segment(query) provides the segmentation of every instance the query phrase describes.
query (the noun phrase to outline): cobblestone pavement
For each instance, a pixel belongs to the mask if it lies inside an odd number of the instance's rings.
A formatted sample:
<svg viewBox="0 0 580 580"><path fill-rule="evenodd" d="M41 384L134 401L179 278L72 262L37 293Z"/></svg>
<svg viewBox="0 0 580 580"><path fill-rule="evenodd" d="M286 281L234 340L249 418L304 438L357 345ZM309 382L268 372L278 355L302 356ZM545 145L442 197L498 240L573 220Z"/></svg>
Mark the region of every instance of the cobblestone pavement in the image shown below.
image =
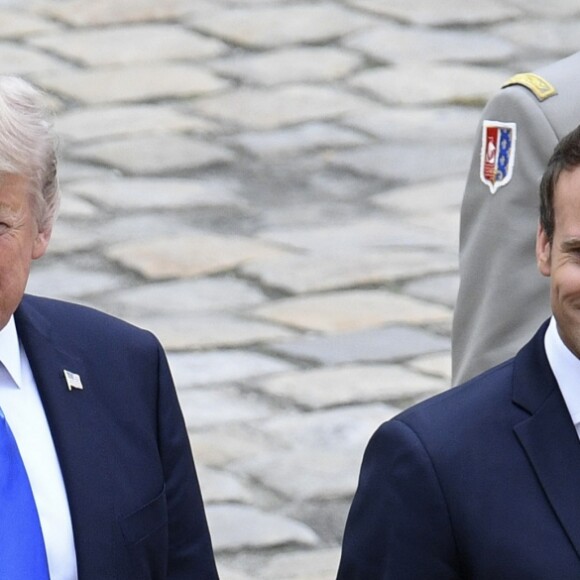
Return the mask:
<svg viewBox="0 0 580 580"><path fill-rule="evenodd" d="M35 265L28 291L93 305L155 331L168 351L196 457L222 579L326 580L335 576L341 535L365 445L374 428L406 405L450 385L449 334L457 283L458 210L478 116L484 102L508 77L578 50L579 5L571 0L481 0L477 3L458 0L65 0L0 0L0 73L20 73L51 93L61 138L63 203L50 254Z"/></svg>

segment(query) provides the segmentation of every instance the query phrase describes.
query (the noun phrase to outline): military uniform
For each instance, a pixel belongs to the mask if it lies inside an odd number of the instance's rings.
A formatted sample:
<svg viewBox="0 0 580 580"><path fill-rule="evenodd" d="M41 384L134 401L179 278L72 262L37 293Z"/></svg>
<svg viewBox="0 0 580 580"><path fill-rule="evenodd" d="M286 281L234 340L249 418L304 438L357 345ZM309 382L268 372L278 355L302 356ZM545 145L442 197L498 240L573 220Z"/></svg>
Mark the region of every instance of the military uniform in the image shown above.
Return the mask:
<svg viewBox="0 0 580 580"><path fill-rule="evenodd" d="M560 139L580 123L580 52L565 59L549 65L532 74L515 75L490 101L483 112L461 210L460 257L460 286L453 324L452 341L453 383L460 383L513 356L550 314L549 281L536 270L535 239L539 214L539 182L554 148Z"/></svg>

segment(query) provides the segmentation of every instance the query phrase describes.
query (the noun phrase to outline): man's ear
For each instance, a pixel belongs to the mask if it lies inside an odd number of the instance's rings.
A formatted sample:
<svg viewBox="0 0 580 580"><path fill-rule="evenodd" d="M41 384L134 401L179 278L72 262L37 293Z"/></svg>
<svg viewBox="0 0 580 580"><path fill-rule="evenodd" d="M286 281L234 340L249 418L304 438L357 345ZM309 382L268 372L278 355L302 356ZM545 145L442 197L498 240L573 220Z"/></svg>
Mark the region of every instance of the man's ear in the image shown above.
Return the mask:
<svg viewBox="0 0 580 580"><path fill-rule="evenodd" d="M37 259L41 257L46 253L52 232L52 228L48 228L40 232L37 233L33 246L32 259Z"/></svg>
<svg viewBox="0 0 580 580"><path fill-rule="evenodd" d="M543 275L549 277L551 274L551 243L541 223L538 226L536 240L536 258L539 272Z"/></svg>

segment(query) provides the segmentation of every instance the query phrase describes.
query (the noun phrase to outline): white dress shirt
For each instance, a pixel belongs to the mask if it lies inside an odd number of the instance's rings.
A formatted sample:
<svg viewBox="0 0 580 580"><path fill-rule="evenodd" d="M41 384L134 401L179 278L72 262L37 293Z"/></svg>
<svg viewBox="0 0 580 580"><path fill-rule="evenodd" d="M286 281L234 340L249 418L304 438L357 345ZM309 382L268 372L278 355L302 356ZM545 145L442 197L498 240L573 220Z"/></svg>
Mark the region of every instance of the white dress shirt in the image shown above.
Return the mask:
<svg viewBox="0 0 580 580"><path fill-rule="evenodd" d="M556 379L570 415L580 439L580 359L575 356L567 347L563 342L558 332L555 319L552 317L545 335L544 340L545 349L548 361Z"/></svg>
<svg viewBox="0 0 580 580"><path fill-rule="evenodd" d="M27 357L19 341L13 316L9 322L0 332L0 405L17 442L30 482L38 511L46 549L51 580L77 580L76 556L69 507L59 463L44 410Z"/></svg>

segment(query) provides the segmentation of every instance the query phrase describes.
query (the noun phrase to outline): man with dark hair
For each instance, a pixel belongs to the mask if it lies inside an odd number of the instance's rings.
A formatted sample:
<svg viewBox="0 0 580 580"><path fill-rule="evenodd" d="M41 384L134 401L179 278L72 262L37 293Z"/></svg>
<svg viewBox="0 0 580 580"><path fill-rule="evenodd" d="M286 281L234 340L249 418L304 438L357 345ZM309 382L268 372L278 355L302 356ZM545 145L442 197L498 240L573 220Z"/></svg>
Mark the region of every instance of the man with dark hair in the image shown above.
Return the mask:
<svg viewBox="0 0 580 580"><path fill-rule="evenodd" d="M552 316L514 357L466 383L411 408L380 427L371 440L365 454L359 484L347 521L338 578L342 580L382 580L537 579L570 580L580 578L580 275L580 126L558 143L541 183L541 215L536 237L536 261L541 274L549 278Z"/></svg>

